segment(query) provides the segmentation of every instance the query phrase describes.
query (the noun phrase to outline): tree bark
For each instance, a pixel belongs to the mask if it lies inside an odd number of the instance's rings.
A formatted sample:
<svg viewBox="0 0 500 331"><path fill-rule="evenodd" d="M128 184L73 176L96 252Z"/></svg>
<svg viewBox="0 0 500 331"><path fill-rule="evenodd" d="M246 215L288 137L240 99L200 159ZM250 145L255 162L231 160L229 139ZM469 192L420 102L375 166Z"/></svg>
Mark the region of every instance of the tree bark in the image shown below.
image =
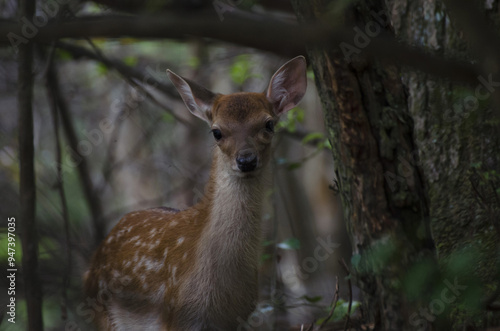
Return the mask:
<svg viewBox="0 0 500 331"><path fill-rule="evenodd" d="M352 265L357 282L363 292L364 318L384 330L484 328L499 321L486 312L498 296L500 251L498 238L499 234L500 136L498 132L499 120L490 104L496 100L498 80L494 74L499 66L488 66L488 54L496 54L497 47L486 47L490 52L481 58L480 67L492 70L492 76L485 70L472 91L456 82L439 80L427 74L384 64L370 57L365 51L378 35L376 25L395 31L398 38L427 49L430 54L470 60L481 51L469 49L474 41L465 42L448 17L443 4L434 0L408 1L386 1L391 15L389 21L384 0L369 0L351 4L342 19L358 33L350 43L342 43L329 48L314 44L309 45L308 54L324 109L327 129L331 141L344 212L354 251ZM293 3L301 23L321 22L325 25L331 24L329 1L295 1ZM419 276L425 279L412 297L403 283ZM460 22L471 22L462 9L454 8ZM498 1L490 3L494 12L498 7ZM481 34L476 29L469 34L476 37Z"/></svg>
<svg viewBox="0 0 500 331"><path fill-rule="evenodd" d="M34 145L33 122L33 111L32 107L33 95L33 43L28 43L20 46L19 50L18 73L18 106L19 116L18 120L20 181L19 193L20 197L20 223L22 231L22 248L23 252L22 269L27 307L29 330L43 330L42 307L42 291L39 278L38 259L38 236L36 226L36 190L34 166ZM35 0L22 0L20 4L20 17L33 18L35 7Z"/></svg>
<svg viewBox="0 0 500 331"><path fill-rule="evenodd" d="M493 62L487 58L498 52L498 37L488 18L498 19L498 1L490 1L490 10L485 11L484 2L454 2L449 12L443 2L435 0L418 0L414 1L388 1L396 35L408 44L425 46L430 52L477 61L484 70L471 89L456 82L438 80L420 72L404 71L403 80L408 89L410 113L416 123L415 134L418 147L420 163L424 176L430 203L431 230L437 251L440 267L445 279L464 287L466 300L457 300L450 305L454 308L450 317L455 329L465 325L478 328L488 327L488 306L498 293L500 274L499 264L500 258L500 195L500 145L498 101L498 55ZM475 27L460 25L476 15L481 18L474 20ZM461 261L462 265L457 267L457 261Z"/></svg>
<svg viewBox="0 0 500 331"><path fill-rule="evenodd" d="M364 291L363 310L365 319L376 324L376 329L393 330L410 330L410 314L418 308L418 302L411 302L402 295L401 283L405 272L415 261L429 256L433 249L430 237L427 199L421 174L417 167L406 161L414 153L413 122L408 111L406 95L396 66L382 64L361 55L349 62L339 47L326 48L311 44L308 49L308 57L315 74L316 82L325 113L326 125L333 149L337 177L344 210L344 215L351 238L354 255L352 263L358 286ZM356 2L348 11L347 20L364 31L366 24L374 20L372 13L379 13L385 9L384 2L377 0ZM323 20L322 14L327 12L326 1L293 1L296 12L303 23L319 20L328 25L327 19ZM404 182L396 180L400 177L406 178Z"/></svg>

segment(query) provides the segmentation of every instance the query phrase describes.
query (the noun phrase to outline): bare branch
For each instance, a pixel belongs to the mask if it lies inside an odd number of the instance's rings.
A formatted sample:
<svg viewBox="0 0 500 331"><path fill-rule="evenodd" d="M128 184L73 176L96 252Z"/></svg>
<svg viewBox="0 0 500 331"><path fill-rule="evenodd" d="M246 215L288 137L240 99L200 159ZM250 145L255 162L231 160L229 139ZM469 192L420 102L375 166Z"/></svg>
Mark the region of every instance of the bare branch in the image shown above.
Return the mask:
<svg viewBox="0 0 500 331"><path fill-rule="evenodd" d="M68 302L67 291L70 285L70 277L72 264L72 258L69 225L69 216L63 181L62 164L62 153L60 144L59 123L59 118L56 98L54 95L54 90L47 88L47 92L50 102L50 106L52 111L52 115L54 130L54 136L56 152L57 181L55 185L60 197L62 215L65 239L66 263L64 270L62 292L62 297L61 310L62 320L66 321L68 316L67 311ZM55 85L55 70L53 62L53 52L51 51L48 56L48 63L46 79L47 79L47 87Z"/></svg>
<svg viewBox="0 0 500 331"><path fill-rule="evenodd" d="M60 91L57 73L54 69L53 74L48 76L48 88L51 89L61 116L61 122L71 151L76 154L72 156L78 158L75 162L79 174L81 185L92 215L93 224L95 233L95 246L104 238L103 208L98 197L95 193L88 166L85 156L78 153L78 138L71 119L67 105Z"/></svg>
<svg viewBox="0 0 500 331"><path fill-rule="evenodd" d="M332 302L332 307L329 314L321 324L318 329L322 329L328 322L332 317L336 308L339 297L339 283L337 275L336 277L336 282L334 298Z"/></svg>
<svg viewBox="0 0 500 331"><path fill-rule="evenodd" d="M80 17L69 21L51 22L40 28L33 40L47 43L59 38L107 37L112 38L126 37L147 38L167 38L184 40L193 36L214 39L273 52L287 57L305 53L305 44L340 50L340 42L354 43L355 33L351 28L328 29L316 23L305 25L281 21L266 15L246 14L236 11L226 13L222 22L212 13L198 13L189 15L175 14L124 16L104 16ZM396 41L394 37L382 32L378 37L372 39L367 47L361 50L366 54L386 62L409 66L440 77L471 84L477 84L477 77L480 72L477 66L461 61L439 57L417 48L413 48ZM0 25L0 42L9 43L9 35L22 36L22 25L15 22L2 21Z"/></svg>

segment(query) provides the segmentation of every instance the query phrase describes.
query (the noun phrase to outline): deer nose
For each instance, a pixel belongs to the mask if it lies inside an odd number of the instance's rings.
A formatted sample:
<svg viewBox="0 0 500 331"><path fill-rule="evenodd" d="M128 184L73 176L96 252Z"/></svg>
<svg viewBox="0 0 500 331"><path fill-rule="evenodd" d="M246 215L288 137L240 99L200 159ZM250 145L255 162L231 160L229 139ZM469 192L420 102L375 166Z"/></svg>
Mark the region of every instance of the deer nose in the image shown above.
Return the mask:
<svg viewBox="0 0 500 331"><path fill-rule="evenodd" d="M249 172L255 170L255 169L257 165L257 156L253 153L247 153L238 155L236 160L238 168L243 172Z"/></svg>

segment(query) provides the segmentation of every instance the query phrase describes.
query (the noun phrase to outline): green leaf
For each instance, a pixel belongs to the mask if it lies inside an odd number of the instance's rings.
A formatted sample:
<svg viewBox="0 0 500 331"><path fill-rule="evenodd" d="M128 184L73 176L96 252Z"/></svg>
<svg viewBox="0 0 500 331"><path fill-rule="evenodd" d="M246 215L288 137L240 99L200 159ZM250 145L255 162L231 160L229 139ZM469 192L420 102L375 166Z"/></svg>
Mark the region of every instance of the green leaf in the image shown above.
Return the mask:
<svg viewBox="0 0 500 331"><path fill-rule="evenodd" d="M346 316L348 311L349 303L341 299L339 299L336 305L336 307L333 315L329 322L336 322L341 320ZM360 306L360 302L356 301L352 301L351 305L351 309L350 316L352 316ZM316 324L319 325L326 319L326 315L324 318L321 318L317 320ZM331 306L326 309L329 313L332 307Z"/></svg>
<svg viewBox="0 0 500 331"><path fill-rule="evenodd" d="M123 61L126 65L133 67L136 65L138 60L137 57L132 56L128 56L124 58Z"/></svg>
<svg viewBox="0 0 500 331"><path fill-rule="evenodd" d="M332 150L332 146L329 139L325 139L324 144L323 142L323 147L329 150Z"/></svg>
<svg viewBox="0 0 500 331"><path fill-rule="evenodd" d="M191 68L196 69L200 66L200 59L197 57L193 56L188 60L188 64Z"/></svg>
<svg viewBox="0 0 500 331"><path fill-rule="evenodd" d="M324 134L320 132L314 132L308 134L302 139L302 143L305 144L311 141L317 140L324 139Z"/></svg>
<svg viewBox="0 0 500 331"><path fill-rule="evenodd" d="M313 70L308 70L307 73L307 78L313 80L315 79L315 76Z"/></svg>
<svg viewBox="0 0 500 331"><path fill-rule="evenodd" d="M105 65L101 63L97 63L96 66L97 73L100 75L106 75L108 71L108 69Z"/></svg>
<svg viewBox="0 0 500 331"><path fill-rule="evenodd" d="M285 250L295 250L300 248L300 243L299 239L295 238L290 238L276 245L278 247Z"/></svg>
<svg viewBox="0 0 500 331"><path fill-rule="evenodd" d="M261 262L264 262L271 259L272 257L272 255L267 253L263 254L261 256Z"/></svg>
<svg viewBox="0 0 500 331"><path fill-rule="evenodd" d="M73 59L73 56L68 51L61 49L57 49L56 51L58 55L58 57L62 60L69 60Z"/></svg>
<svg viewBox="0 0 500 331"><path fill-rule="evenodd" d="M359 254L354 254L353 256L352 254L351 261L351 265L355 268L357 268L361 260L361 255Z"/></svg>
<svg viewBox="0 0 500 331"><path fill-rule="evenodd" d="M322 298L322 296L318 296L310 297L306 295L305 295L303 296L302 297L302 298L309 302L314 303L320 301Z"/></svg>
<svg viewBox="0 0 500 331"><path fill-rule="evenodd" d="M304 120L305 114L303 109L298 107L296 107L288 111L286 118L284 119L280 122L278 122L277 129L281 129L283 128L290 132L295 132L296 130L297 123L302 123Z"/></svg>
<svg viewBox="0 0 500 331"><path fill-rule="evenodd" d="M167 112L164 112L162 116L162 118L165 122L170 123L174 123L175 121L175 119L173 115Z"/></svg>
<svg viewBox="0 0 500 331"><path fill-rule="evenodd" d="M269 246L275 243L274 242L273 240L266 240L262 242L262 246L267 247L265 246Z"/></svg>
<svg viewBox="0 0 500 331"><path fill-rule="evenodd" d="M476 163L471 163L471 167L477 169L481 167L482 163L480 162L474 162Z"/></svg>
<svg viewBox="0 0 500 331"><path fill-rule="evenodd" d="M287 170L289 170L289 171L297 169L301 167L302 163L298 162L294 162L287 165Z"/></svg>
<svg viewBox="0 0 500 331"><path fill-rule="evenodd" d="M245 54L244 55L240 55L236 57L234 62L230 69L230 75L234 83L240 86L245 83L246 80L251 77L250 70L251 66L250 64L249 55Z"/></svg>

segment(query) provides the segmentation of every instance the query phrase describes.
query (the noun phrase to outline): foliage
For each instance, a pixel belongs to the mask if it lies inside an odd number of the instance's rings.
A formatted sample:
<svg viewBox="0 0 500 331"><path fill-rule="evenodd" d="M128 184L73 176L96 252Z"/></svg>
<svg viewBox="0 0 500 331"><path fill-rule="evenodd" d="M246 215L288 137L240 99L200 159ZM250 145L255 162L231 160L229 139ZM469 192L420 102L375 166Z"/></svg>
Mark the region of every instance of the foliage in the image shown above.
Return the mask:
<svg viewBox="0 0 500 331"><path fill-rule="evenodd" d="M335 322L340 321L346 317L348 312L349 302L342 299L339 299L336 304L334 313L329 321L329 323L331 322ZM357 301L352 301L351 305L351 309L350 316L353 316L356 312L359 307L360 307L361 303ZM325 317L318 319L316 322L317 325L321 325L327 317L325 315ZM331 311L332 307L331 305L324 310L329 313Z"/></svg>
<svg viewBox="0 0 500 331"><path fill-rule="evenodd" d="M258 75L252 73L252 63L248 54L243 54L235 57L234 61L230 69L230 76L232 80L235 84L241 88L245 82L249 79L253 77L261 77Z"/></svg>
<svg viewBox="0 0 500 331"><path fill-rule="evenodd" d="M281 130L283 129L290 132L295 132L298 124L302 124L304 122L304 118L305 114L304 109L303 109L299 107L296 107L287 112L287 113L285 117L281 119L281 121L277 124L276 128L277 130Z"/></svg>

